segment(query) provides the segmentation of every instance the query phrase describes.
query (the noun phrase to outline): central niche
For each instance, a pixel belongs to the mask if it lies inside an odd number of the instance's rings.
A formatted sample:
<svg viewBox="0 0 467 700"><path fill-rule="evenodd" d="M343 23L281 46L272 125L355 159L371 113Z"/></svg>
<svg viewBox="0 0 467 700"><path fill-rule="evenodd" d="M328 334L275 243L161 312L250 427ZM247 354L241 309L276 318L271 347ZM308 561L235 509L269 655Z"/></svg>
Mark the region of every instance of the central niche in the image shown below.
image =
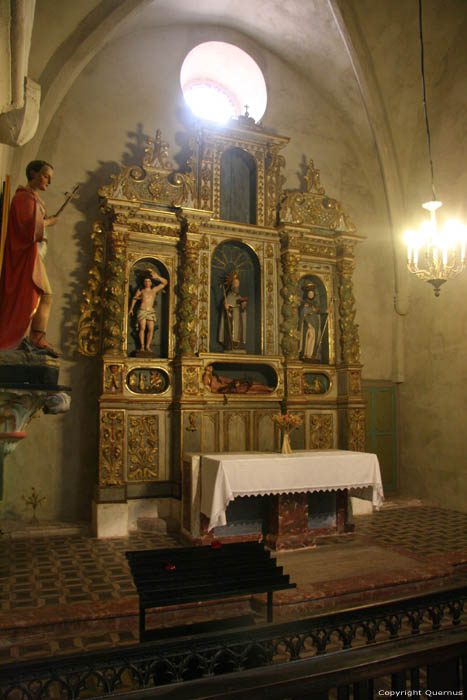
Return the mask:
<svg viewBox="0 0 467 700"><path fill-rule="evenodd" d="M249 246L237 241L225 241L215 248L211 262L210 344L210 351L218 353L261 354L261 297L260 268L257 256Z"/></svg>
<svg viewBox="0 0 467 700"><path fill-rule="evenodd" d="M257 172L255 160L250 154L239 148L231 148L223 153L221 160L220 205L220 219L256 225L256 188Z"/></svg>

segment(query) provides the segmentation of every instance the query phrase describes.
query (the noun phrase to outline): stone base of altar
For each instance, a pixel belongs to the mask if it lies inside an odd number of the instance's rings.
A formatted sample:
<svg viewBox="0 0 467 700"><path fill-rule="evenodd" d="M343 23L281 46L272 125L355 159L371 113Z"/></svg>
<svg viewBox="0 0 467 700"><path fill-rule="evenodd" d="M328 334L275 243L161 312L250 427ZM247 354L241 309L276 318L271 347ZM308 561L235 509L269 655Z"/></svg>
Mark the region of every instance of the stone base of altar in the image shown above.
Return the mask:
<svg viewBox="0 0 467 700"><path fill-rule="evenodd" d="M190 544L194 546L203 546L212 544L215 541L224 544L237 542L262 541L263 537L262 532L250 533L251 534L244 533L236 535L222 535L216 534L214 530L208 530L209 519L200 512L199 534L197 536L188 531L181 529L179 535L184 543Z"/></svg>

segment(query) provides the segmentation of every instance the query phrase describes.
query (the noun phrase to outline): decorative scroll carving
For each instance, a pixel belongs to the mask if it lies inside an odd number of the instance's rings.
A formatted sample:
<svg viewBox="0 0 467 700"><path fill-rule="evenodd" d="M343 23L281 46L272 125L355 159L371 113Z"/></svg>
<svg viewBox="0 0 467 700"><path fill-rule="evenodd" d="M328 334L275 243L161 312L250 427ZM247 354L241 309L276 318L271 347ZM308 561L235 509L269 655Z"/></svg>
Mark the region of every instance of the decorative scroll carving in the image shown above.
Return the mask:
<svg viewBox="0 0 467 700"><path fill-rule="evenodd" d="M354 409L347 410L347 422L348 430L347 449L354 451L365 451L365 410L362 408L358 408Z"/></svg>
<svg viewBox="0 0 467 700"><path fill-rule="evenodd" d="M129 231L140 233L147 233L159 236L166 236L174 238L178 238L180 233L179 228L172 227L168 226L159 225L155 225L148 223L137 221L130 224L128 228Z"/></svg>
<svg viewBox="0 0 467 700"><path fill-rule="evenodd" d="M147 167L152 169L173 170L173 164L169 161L168 156L169 145L168 142L162 141L161 130L157 129L154 140L150 137L146 139L146 145L142 162L143 167Z"/></svg>
<svg viewBox="0 0 467 700"><path fill-rule="evenodd" d="M302 379L301 370L297 369L287 369L287 395L296 394L302 394Z"/></svg>
<svg viewBox="0 0 467 700"><path fill-rule="evenodd" d="M191 432L197 432L198 428L196 424L196 413L192 412L188 415L188 419L189 423L187 427L186 426L186 431Z"/></svg>
<svg viewBox="0 0 467 700"><path fill-rule="evenodd" d="M118 175L112 175L110 183L100 188L99 193L102 197L113 198L156 203L168 205L181 205L194 206L194 191L195 179L193 173L191 156L180 169L175 169L174 165L168 160L168 144L162 140L160 130L157 130L155 138L147 138L146 143L145 154L142 160L142 167L137 166L123 167Z"/></svg>
<svg viewBox="0 0 467 700"><path fill-rule="evenodd" d="M50 392L38 390L32 391L26 391L19 389L6 389L2 388L0 392L0 432L5 433L16 433L24 431L34 414L42 409Z"/></svg>
<svg viewBox="0 0 467 700"><path fill-rule="evenodd" d="M336 257L336 249L335 245L327 243L325 244L317 242L312 242L304 239L301 240L299 249L301 255L308 256L323 258L334 260Z"/></svg>
<svg viewBox="0 0 467 700"><path fill-rule="evenodd" d="M83 300L80 305L80 317L78 325L78 348L80 353L87 356L96 356L99 351L102 305L102 301L105 254L105 234L100 223L96 222L93 227L91 238L94 244L93 264L89 272L87 290L83 291Z"/></svg>
<svg viewBox="0 0 467 700"><path fill-rule="evenodd" d="M126 254L126 236L121 232L112 229L109 236L109 249L106 270L107 275L105 281L104 294L102 302L104 318L103 329L103 353L117 354L122 352L125 340L123 332L123 319L124 277Z"/></svg>
<svg viewBox="0 0 467 700"><path fill-rule="evenodd" d="M283 145L272 144L268 144L266 159L266 199L265 226L276 226L278 218L279 206L283 185L286 179L281 173L281 168L285 167L285 158L279 152Z"/></svg>
<svg viewBox="0 0 467 700"><path fill-rule="evenodd" d="M183 367L182 374L182 390L184 394L192 395L196 395L200 394L201 389L200 376L200 368L191 366Z"/></svg>
<svg viewBox="0 0 467 700"><path fill-rule="evenodd" d="M208 352L209 328L208 307L209 297L209 256L207 252L203 252L200 256L199 265L199 314L198 312L199 326L198 334L199 336L199 352Z"/></svg>
<svg viewBox="0 0 467 700"><path fill-rule="evenodd" d="M128 444L128 472L127 477L129 481L150 481L158 478L158 469L157 458L159 439L159 435L158 416L152 415L141 415L135 416L129 416L127 446Z"/></svg>
<svg viewBox="0 0 467 700"><path fill-rule="evenodd" d="M123 484L123 445L124 423L124 412L120 410L103 410L101 413L101 431L99 484L103 486L118 485Z"/></svg>
<svg viewBox="0 0 467 700"><path fill-rule="evenodd" d="M281 295L283 299L282 310L283 322L279 325L282 332L282 351L285 357L292 359L297 359L299 350L298 311L298 307L300 300L299 275L298 267L299 259L298 255L288 251L284 251L281 256L281 260L283 273L282 276L283 286L281 290Z"/></svg>
<svg viewBox="0 0 467 700"><path fill-rule="evenodd" d="M122 393L122 374L123 366L118 364L112 364L110 365L106 365L104 369L104 392L109 393Z"/></svg>
<svg viewBox="0 0 467 700"><path fill-rule="evenodd" d="M186 233L181 241L182 256L180 276L178 322L177 326L179 345L179 349L182 354L195 355L198 340L197 333L196 315L198 304L198 288L199 284L198 269L198 256L200 244L196 241L187 238Z"/></svg>
<svg viewBox="0 0 467 700"><path fill-rule="evenodd" d="M274 265L271 260L267 260L264 267L265 273L265 287L266 295L265 299L266 313L266 335L265 352L270 353L274 352L274 331L276 326L275 322L274 305Z"/></svg>
<svg viewBox="0 0 467 700"><path fill-rule="evenodd" d="M356 312L352 286L352 275L354 268L354 261L342 260L337 262L340 320L339 318L340 330L341 353L343 362L350 363L358 363L360 358L360 346L358 330L358 326L355 322L355 318Z"/></svg>
<svg viewBox="0 0 467 700"><path fill-rule="evenodd" d="M333 445L333 414L314 414L310 416L311 438L311 449L332 449Z"/></svg>
<svg viewBox="0 0 467 700"><path fill-rule="evenodd" d="M350 371L349 374L349 394L353 396L361 394L361 375L360 371Z"/></svg>
<svg viewBox="0 0 467 700"><path fill-rule="evenodd" d="M200 201L200 208L210 210L212 207L212 174L213 170L212 159L212 149L206 149L204 158L202 162L201 172Z"/></svg>
<svg viewBox="0 0 467 700"><path fill-rule="evenodd" d="M356 230L354 225L345 213L337 200L327 197L324 189L320 183L320 171L314 168L313 160L310 160L305 173L306 191L302 192L297 190L285 192L282 199L280 214L281 221L299 224L306 224L332 230L341 230L352 232Z"/></svg>

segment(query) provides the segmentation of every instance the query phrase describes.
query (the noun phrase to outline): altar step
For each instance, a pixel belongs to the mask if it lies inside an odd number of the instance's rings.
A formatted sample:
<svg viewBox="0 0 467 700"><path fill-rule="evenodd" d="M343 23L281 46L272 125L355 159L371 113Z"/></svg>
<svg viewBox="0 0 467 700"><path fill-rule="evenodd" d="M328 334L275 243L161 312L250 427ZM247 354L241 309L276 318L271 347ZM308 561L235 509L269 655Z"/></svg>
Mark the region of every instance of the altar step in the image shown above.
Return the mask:
<svg viewBox="0 0 467 700"><path fill-rule="evenodd" d="M164 536L168 533L178 533L180 528L180 523L174 516L167 516L163 518L155 517L138 517L136 523L136 531L140 533L145 533Z"/></svg>
<svg viewBox="0 0 467 700"><path fill-rule="evenodd" d="M425 572L428 577L417 580L388 583L391 577L390 571L386 585L381 585L381 581L345 579L335 583L325 582L311 586L297 587L296 591L284 592L279 592L274 595L273 608L274 621L277 623L360 607L370 604L384 603L420 595L440 592L459 585L465 585L467 578L467 568L463 573L430 577L430 572ZM257 595L252 597L252 608L262 619L266 614L266 595Z"/></svg>
<svg viewBox="0 0 467 700"><path fill-rule="evenodd" d="M138 599L135 594L118 600L98 601L20 609L0 613L0 663L27 655L30 648L33 656L40 654L39 649L49 647L49 654L78 652L103 646L138 643ZM387 602L416 595L438 592L467 581L467 564L456 566L441 564L432 565L420 562L409 569L390 568L382 572L329 580L322 579L311 582L306 580L307 551L294 553L279 553L277 557L285 572L290 574L290 580L298 584L297 589L283 592L275 592L273 596L273 616L276 623L339 611L372 603ZM253 615L255 624L266 624L266 595L254 595L216 601L181 605L152 611L148 616L148 628L159 628L163 637L173 627L218 621L220 628L232 617ZM332 551L322 551L329 561L329 576L334 576ZM315 551L315 575L320 576L320 553ZM391 556L386 549L388 560L391 565ZM321 576L325 576L325 571L321 570ZM284 558L290 560L284 565Z"/></svg>
<svg viewBox="0 0 467 700"><path fill-rule="evenodd" d="M0 554L0 663L92 650L138 643L138 600L125 557L126 550L180 547L180 541L173 536L139 531L126 538L96 539L75 534L51 537L35 530L36 537L3 536ZM356 518L356 533L317 538L317 547L294 552L276 552L277 561L298 587L293 593L274 593L274 621L279 622L412 595L434 592L467 580L467 514L429 507L384 508L378 513ZM266 621L265 598L256 597L173 608L164 619L156 614L148 621L150 626L168 627L197 621L232 617L254 611L256 625Z"/></svg>

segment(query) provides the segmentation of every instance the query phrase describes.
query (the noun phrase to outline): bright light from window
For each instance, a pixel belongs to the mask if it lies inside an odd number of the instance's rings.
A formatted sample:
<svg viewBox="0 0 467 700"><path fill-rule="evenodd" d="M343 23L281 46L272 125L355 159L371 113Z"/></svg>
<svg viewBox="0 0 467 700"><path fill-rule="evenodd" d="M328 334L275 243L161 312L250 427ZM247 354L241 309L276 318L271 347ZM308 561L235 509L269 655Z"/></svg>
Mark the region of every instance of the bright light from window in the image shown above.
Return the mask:
<svg viewBox="0 0 467 700"><path fill-rule="evenodd" d="M185 100L195 115L201 118L224 123L230 118L245 113L245 109L257 123L266 111L267 99L266 86L262 72L251 56L237 46L224 42L213 41L200 44L192 49L185 58L180 73L180 81Z"/></svg>
<svg viewBox="0 0 467 700"><path fill-rule="evenodd" d="M218 87L210 84L197 84L189 86L185 91L184 96L186 101L193 113L199 118L224 123L237 115L234 105L230 97Z"/></svg>

